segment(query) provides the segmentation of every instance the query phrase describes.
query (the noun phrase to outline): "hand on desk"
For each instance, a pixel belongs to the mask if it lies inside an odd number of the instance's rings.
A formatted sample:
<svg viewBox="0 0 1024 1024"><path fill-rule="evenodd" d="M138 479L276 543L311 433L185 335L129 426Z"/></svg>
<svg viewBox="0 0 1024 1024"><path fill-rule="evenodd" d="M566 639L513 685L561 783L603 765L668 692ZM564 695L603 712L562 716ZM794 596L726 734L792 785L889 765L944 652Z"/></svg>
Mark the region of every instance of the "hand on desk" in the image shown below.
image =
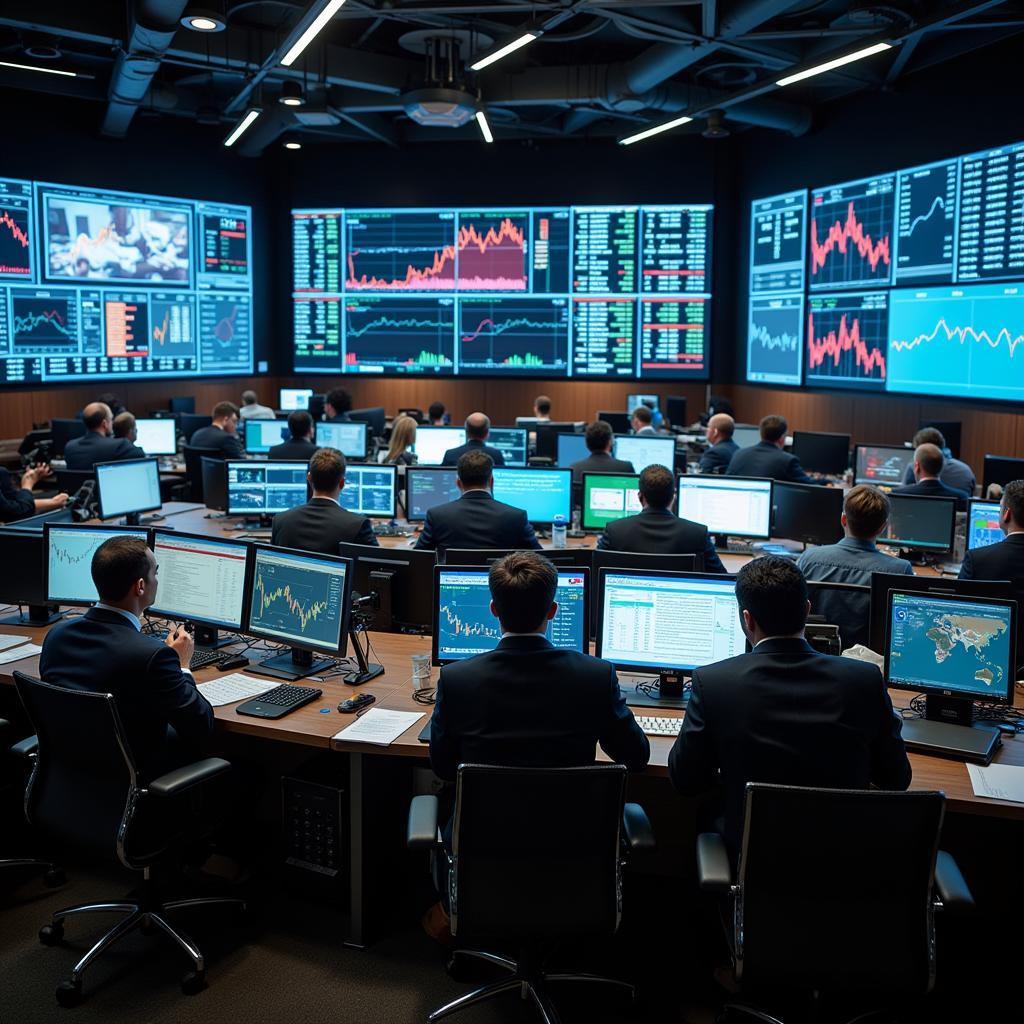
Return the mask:
<svg viewBox="0 0 1024 1024"><path fill-rule="evenodd" d="M48 512L64 507L69 500L69 495L63 492L53 497L34 500L35 511L38 513Z"/></svg>
<svg viewBox="0 0 1024 1024"><path fill-rule="evenodd" d="M176 652L183 670L188 670L194 650L195 644L193 635L187 631L184 627L179 625L175 627L173 631L169 631L164 642Z"/></svg>

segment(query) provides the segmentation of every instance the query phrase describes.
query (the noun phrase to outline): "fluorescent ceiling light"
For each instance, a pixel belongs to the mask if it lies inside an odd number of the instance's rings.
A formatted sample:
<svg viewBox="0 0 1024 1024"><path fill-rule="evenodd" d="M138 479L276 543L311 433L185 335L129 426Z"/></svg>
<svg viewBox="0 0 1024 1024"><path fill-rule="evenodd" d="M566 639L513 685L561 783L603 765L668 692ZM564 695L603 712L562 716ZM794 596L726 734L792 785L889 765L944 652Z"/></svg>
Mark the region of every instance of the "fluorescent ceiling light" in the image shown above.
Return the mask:
<svg viewBox="0 0 1024 1024"><path fill-rule="evenodd" d="M52 74L69 77L77 77L77 73L69 71L52 68L23 64L5 61L0 61L0 66L21 70L25 70Z"/></svg>
<svg viewBox="0 0 1024 1024"><path fill-rule="evenodd" d="M891 48L893 44L886 42L881 42L846 55L826 62L811 68L777 80L776 85L781 87L824 73Z"/></svg>
<svg viewBox="0 0 1024 1024"><path fill-rule="evenodd" d="M321 11L282 58L280 63L285 66L291 66L315 37L332 18L346 0L328 0Z"/></svg>
<svg viewBox="0 0 1024 1024"><path fill-rule="evenodd" d="M258 117L262 111L258 108L254 108L249 110L235 127L224 140L223 144L226 148L232 146Z"/></svg>
<svg viewBox="0 0 1024 1024"><path fill-rule="evenodd" d="M528 44L538 38L541 32L535 29L526 32L507 44L491 52L470 65L472 70L479 71Z"/></svg>
<svg viewBox="0 0 1024 1024"><path fill-rule="evenodd" d="M619 145L630 145L687 123L691 122L693 118L685 115L652 127L637 133L623 138L619 140Z"/></svg>
<svg viewBox="0 0 1024 1024"><path fill-rule="evenodd" d="M476 112L475 117L485 142L490 143L494 141L492 133L484 111L481 110Z"/></svg>

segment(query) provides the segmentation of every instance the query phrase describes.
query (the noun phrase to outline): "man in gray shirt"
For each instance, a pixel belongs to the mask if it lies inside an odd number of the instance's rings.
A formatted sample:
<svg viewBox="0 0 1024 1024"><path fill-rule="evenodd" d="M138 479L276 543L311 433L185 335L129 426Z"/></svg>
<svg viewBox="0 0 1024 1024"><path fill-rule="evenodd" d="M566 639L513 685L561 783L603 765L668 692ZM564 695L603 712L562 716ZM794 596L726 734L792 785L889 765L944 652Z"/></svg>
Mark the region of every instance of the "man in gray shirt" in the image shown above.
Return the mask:
<svg viewBox="0 0 1024 1024"><path fill-rule="evenodd" d="M953 458L943 435L937 428L929 427L920 429L913 437L913 446L915 450L922 444L933 444L940 449L944 457L944 464L939 476L940 481L948 487L957 490L964 491L970 496L974 496L976 485L975 474L968 464L960 460ZM913 462L906 467L903 483L908 486L915 482Z"/></svg>

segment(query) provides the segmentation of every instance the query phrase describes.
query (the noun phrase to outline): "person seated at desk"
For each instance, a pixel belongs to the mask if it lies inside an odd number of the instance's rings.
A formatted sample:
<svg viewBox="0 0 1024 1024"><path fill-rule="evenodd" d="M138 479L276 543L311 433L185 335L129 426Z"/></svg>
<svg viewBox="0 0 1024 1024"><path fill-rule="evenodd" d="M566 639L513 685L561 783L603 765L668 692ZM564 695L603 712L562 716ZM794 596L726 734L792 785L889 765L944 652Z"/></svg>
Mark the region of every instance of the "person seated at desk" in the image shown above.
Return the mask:
<svg viewBox="0 0 1024 1024"><path fill-rule="evenodd" d="M239 408L230 402L224 401L215 405L212 411L212 424L195 431L187 443L192 447L216 449L224 460L244 458L244 451L237 434L239 419Z"/></svg>
<svg viewBox="0 0 1024 1024"><path fill-rule="evenodd" d="M915 450L923 444L932 444L939 448L944 458L943 468L939 476L940 481L952 489L966 492L970 496L974 495L977 484L974 472L968 464L953 457L943 435L937 428L928 427L920 429L913 437L913 446ZM913 465L909 464L906 468L903 483L909 486L915 482Z"/></svg>
<svg viewBox="0 0 1024 1024"><path fill-rule="evenodd" d="M51 476L54 470L48 465L39 465L23 471L20 480L20 486L16 487L10 473L6 468L0 467L0 523L9 523L41 513L52 511L63 507L69 499L69 495L65 492L49 498L33 498L32 490L38 480L45 479Z"/></svg>
<svg viewBox="0 0 1024 1024"><path fill-rule="evenodd" d="M379 451L377 461L382 464L393 465L414 465L418 459L410 449L415 446L417 426L416 420L407 415L401 415L393 423L388 448Z"/></svg>
<svg viewBox="0 0 1024 1024"><path fill-rule="evenodd" d="M533 405L533 417L537 423L551 422L551 417L552 401L547 395L540 395L535 398Z"/></svg>
<svg viewBox="0 0 1024 1024"><path fill-rule="evenodd" d="M583 473L634 474L634 468L631 462L613 457L614 436L611 425L601 419L588 424L584 436L586 446L590 454L585 458L571 464L574 484L581 484Z"/></svg>
<svg viewBox="0 0 1024 1024"><path fill-rule="evenodd" d="M880 671L872 664L816 653L803 637L809 606L805 578L788 559L765 555L745 565L736 576L736 595L745 635L753 647L752 652L694 670L686 716L668 759L669 779L682 795L697 795L721 786L724 805L724 837L735 864L743 828L745 789L747 781L812 787L905 790L911 782L911 769L901 735L901 719L895 714Z"/></svg>
<svg viewBox="0 0 1024 1024"><path fill-rule="evenodd" d="M489 434L490 426L490 419L480 411L469 414L465 422L465 429L467 441L464 445L453 448L446 451L441 463L442 467L453 467L457 465L462 455L468 452L476 451L484 453L491 458L494 467L504 467L505 463L503 455L498 449L486 445L486 440Z"/></svg>
<svg viewBox="0 0 1024 1024"><path fill-rule="evenodd" d="M246 390L241 394L242 404L239 412L241 420L254 419L276 419L275 412L272 408L259 404L257 393L252 390Z"/></svg>
<svg viewBox="0 0 1024 1024"><path fill-rule="evenodd" d="M320 448L315 451L310 460L307 478L312 490L312 498L307 503L276 515L273 521L271 543L276 546L332 555L337 555L340 541L375 546L379 546L369 518L355 514L339 505L339 495L345 484L346 460L341 452L332 448Z"/></svg>
<svg viewBox="0 0 1024 1024"><path fill-rule="evenodd" d="M968 500L971 496L967 492L953 489L941 481L940 477L944 464L944 457L941 450L934 444L926 443L915 449L912 469L916 483L894 489L894 494L902 494L949 498L956 499L956 512L966 512Z"/></svg>
<svg viewBox="0 0 1024 1024"><path fill-rule="evenodd" d="M291 411L287 421L291 439L269 448L268 459L277 461L286 460L307 462L316 450L314 439L314 421L309 411Z"/></svg>
<svg viewBox="0 0 1024 1024"><path fill-rule="evenodd" d="M331 390L326 396L324 406L324 418L326 422L352 422L348 414L352 408L352 398L349 392L344 388L339 387Z"/></svg>
<svg viewBox="0 0 1024 1024"><path fill-rule="evenodd" d="M419 549L541 549L540 545L524 510L497 501L492 497L493 479L493 461L485 451L471 450L459 457L457 468L457 485L461 494L457 500L435 506L427 511L422 532L415 546Z"/></svg>
<svg viewBox="0 0 1024 1024"><path fill-rule="evenodd" d="M145 452L126 437L113 437L113 415L109 406L99 401L86 406L83 415L86 433L67 442L64 453L66 466L69 470L82 471L92 470L96 463L145 458Z"/></svg>
<svg viewBox="0 0 1024 1024"><path fill-rule="evenodd" d="M699 464L699 472L703 474L721 474L726 472L735 453L740 450L738 445L733 439L735 423L730 415L723 413L716 413L709 420L705 430L705 435L709 446L702 455Z"/></svg>
<svg viewBox="0 0 1024 1024"><path fill-rule="evenodd" d="M705 572L723 574L727 572L716 551L706 526L677 517L672 510L675 494L675 483L671 472L664 466L655 463L645 468L639 477L638 492L642 511L638 514L607 523L597 543L598 549L657 554L693 554L702 556Z"/></svg>
<svg viewBox="0 0 1024 1024"><path fill-rule="evenodd" d="M136 420L132 413L125 411L115 416L112 425L112 434L114 438L125 439L134 445L137 441L138 435Z"/></svg>
<svg viewBox="0 0 1024 1024"><path fill-rule="evenodd" d="M803 469L797 457L783 450L788 429L788 423L781 415L767 415L760 422L759 428L761 441L757 444L740 450L734 453L726 470L726 475L767 478L785 482L812 484L816 483Z"/></svg>
<svg viewBox="0 0 1024 1024"><path fill-rule="evenodd" d="M158 587L156 559L143 539L124 535L111 538L98 547L92 559L91 573L100 601L82 616L63 620L52 628L43 640L39 664L40 677L47 683L76 690L113 694L132 752L147 778L194 759L213 730L214 716L210 704L197 689L188 667L195 646L192 636L182 627L174 627L163 641L141 632L141 616L155 601Z"/></svg>
<svg viewBox="0 0 1024 1024"><path fill-rule="evenodd" d="M444 426L448 424L449 419L446 408L443 402L435 401L430 404L428 411L428 425L433 426Z"/></svg>
<svg viewBox="0 0 1024 1024"><path fill-rule="evenodd" d="M631 420L631 427L635 435L642 436L652 436L658 433L653 424L653 414L651 409L645 405L641 405L632 411Z"/></svg>

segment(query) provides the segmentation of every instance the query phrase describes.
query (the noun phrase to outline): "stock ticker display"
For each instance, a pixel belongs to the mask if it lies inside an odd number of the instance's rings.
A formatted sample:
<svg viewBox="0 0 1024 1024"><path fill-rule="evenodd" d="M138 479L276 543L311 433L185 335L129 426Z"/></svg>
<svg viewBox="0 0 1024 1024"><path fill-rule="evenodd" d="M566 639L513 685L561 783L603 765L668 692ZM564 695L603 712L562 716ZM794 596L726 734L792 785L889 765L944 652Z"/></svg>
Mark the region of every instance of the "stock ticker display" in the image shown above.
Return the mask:
<svg viewBox="0 0 1024 1024"><path fill-rule="evenodd" d="M1024 142L861 180L755 200L752 204L746 378L754 382L1022 401L1024 393L1024 291Z"/></svg>
<svg viewBox="0 0 1024 1024"><path fill-rule="evenodd" d="M551 377L708 379L712 206L705 205L457 209L292 210L293 256L294 368L296 372L392 375L538 376Z"/></svg>
<svg viewBox="0 0 1024 1024"><path fill-rule="evenodd" d="M0 383L55 382L72 378L145 377L248 373L253 370L252 337L251 214L250 207L0 178Z"/></svg>

